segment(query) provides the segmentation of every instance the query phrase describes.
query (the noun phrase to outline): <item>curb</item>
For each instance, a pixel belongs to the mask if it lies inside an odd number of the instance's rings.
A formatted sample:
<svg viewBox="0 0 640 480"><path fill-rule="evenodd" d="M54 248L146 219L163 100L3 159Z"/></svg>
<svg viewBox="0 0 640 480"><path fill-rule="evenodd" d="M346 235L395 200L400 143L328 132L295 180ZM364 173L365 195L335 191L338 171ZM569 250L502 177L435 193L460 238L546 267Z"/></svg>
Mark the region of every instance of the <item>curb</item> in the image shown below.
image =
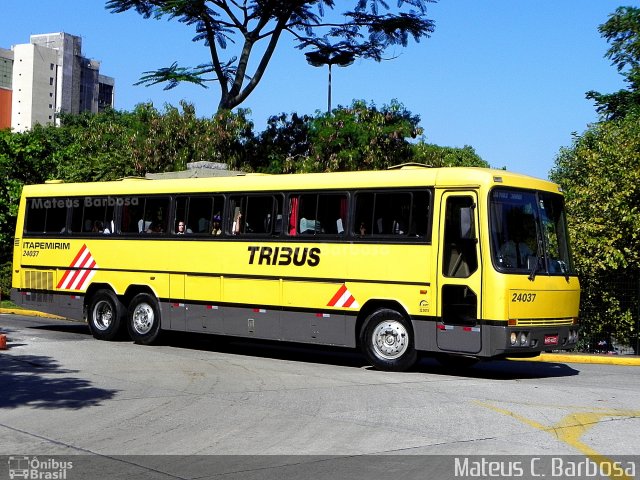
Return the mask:
<svg viewBox="0 0 640 480"><path fill-rule="evenodd" d="M66 317L30 310L21 309L15 308L0 308L0 314L12 314L37 317L57 319L66 319Z"/></svg>
<svg viewBox="0 0 640 480"><path fill-rule="evenodd" d="M640 356L599 355L595 354L576 354L568 353L564 354L558 353L541 353L538 357L528 358L508 358L508 360L517 361L537 362L560 363L572 363L595 364L612 365L635 366L640 366ZM26 310L14 308L0 308L0 314L12 314L38 317L56 319L67 319L64 317L55 315L31 310Z"/></svg>
<svg viewBox="0 0 640 480"><path fill-rule="evenodd" d="M558 363L574 363L593 364L612 365L635 366L640 366L640 357L636 356L605 355L591 354L574 354L568 353L564 354L560 353L543 353L539 355L541 356L528 359L522 359L528 361L549 362Z"/></svg>

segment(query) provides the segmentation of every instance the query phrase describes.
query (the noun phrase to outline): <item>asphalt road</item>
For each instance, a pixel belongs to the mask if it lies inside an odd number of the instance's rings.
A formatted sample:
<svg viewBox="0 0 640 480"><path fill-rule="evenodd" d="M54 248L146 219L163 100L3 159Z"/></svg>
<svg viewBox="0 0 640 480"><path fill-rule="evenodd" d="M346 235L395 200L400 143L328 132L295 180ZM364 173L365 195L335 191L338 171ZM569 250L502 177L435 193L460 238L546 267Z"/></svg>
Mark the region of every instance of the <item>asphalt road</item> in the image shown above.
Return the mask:
<svg viewBox="0 0 640 480"><path fill-rule="evenodd" d="M145 347L127 341L103 342L92 339L85 324L16 315L0 315L0 333L7 334L8 349L0 351L0 456L13 456L9 463L0 460L0 480L4 479L16 458L80 455L65 478L304 478L337 478L336 471L351 478L372 478L389 472L395 478L453 478L453 457L520 455L550 457L572 455L596 461L637 461L640 475L640 457L627 457L640 453L640 368L633 366L502 361L482 363L466 371L449 371L430 359L422 360L414 371L403 373L380 372L370 368L358 353L345 350L174 335L161 346ZM633 478L629 469L622 478Z"/></svg>

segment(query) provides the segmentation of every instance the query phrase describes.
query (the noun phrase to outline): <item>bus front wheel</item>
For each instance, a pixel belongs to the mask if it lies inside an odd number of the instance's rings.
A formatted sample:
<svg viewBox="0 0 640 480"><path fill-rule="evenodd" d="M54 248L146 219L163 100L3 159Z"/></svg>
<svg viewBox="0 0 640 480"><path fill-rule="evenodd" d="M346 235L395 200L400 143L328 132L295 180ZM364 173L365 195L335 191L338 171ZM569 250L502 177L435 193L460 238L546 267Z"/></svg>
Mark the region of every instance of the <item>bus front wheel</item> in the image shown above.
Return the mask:
<svg viewBox="0 0 640 480"><path fill-rule="evenodd" d="M381 370L390 371L403 371L412 367L417 360L417 353L414 347L413 331L406 317L396 310L388 309L379 309L369 316L365 322L361 339L362 349L373 366Z"/></svg>
<svg viewBox="0 0 640 480"><path fill-rule="evenodd" d="M88 323L91 333L96 339L105 340L112 340L116 338L119 332L124 311L124 307L113 291L104 289L98 291L92 296L88 311Z"/></svg>
<svg viewBox="0 0 640 480"><path fill-rule="evenodd" d="M158 339L161 333L160 324L160 312L157 301L152 295L145 293L139 293L130 302L128 310L128 330L130 335L134 342L146 345L154 344Z"/></svg>

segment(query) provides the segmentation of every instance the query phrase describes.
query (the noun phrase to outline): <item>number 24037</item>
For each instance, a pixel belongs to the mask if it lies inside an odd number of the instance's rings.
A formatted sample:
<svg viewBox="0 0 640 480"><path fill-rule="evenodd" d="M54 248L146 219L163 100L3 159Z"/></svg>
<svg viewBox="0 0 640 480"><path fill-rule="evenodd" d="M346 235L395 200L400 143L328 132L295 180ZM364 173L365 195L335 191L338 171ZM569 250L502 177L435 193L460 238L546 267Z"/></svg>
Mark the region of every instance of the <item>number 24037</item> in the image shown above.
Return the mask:
<svg viewBox="0 0 640 480"><path fill-rule="evenodd" d="M530 303L535 301L536 295L535 293L514 293L513 292L511 301L513 302L517 302Z"/></svg>

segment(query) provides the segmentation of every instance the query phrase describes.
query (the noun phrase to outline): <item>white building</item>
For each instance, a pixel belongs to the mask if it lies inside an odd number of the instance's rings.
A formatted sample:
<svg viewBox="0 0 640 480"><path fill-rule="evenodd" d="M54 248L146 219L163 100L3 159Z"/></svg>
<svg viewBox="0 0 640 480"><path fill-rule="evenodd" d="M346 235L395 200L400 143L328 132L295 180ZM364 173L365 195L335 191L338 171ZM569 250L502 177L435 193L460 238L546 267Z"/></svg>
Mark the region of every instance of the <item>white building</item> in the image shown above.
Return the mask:
<svg viewBox="0 0 640 480"><path fill-rule="evenodd" d="M13 47L12 99L11 104L11 127L18 132L27 130L36 124L49 124L55 122L58 114L62 112L75 114L86 111L97 113L107 107L114 106L114 79L100 74L100 62L82 56L80 37L64 33L32 35L29 44L20 44Z"/></svg>

